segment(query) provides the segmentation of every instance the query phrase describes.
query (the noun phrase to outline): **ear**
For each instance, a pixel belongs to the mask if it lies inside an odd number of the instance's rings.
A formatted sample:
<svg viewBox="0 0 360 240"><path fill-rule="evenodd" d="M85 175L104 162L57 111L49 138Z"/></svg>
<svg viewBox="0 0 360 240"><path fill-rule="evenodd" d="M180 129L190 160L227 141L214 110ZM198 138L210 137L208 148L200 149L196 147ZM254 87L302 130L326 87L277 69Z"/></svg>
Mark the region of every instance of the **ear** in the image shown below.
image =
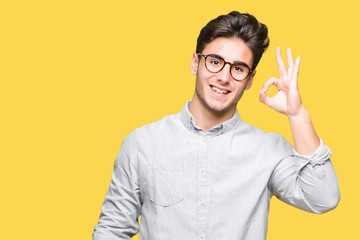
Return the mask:
<svg viewBox="0 0 360 240"><path fill-rule="evenodd" d="M195 53L193 53L191 61L191 64L190 69L192 74L195 75L197 74L198 66L198 55Z"/></svg>
<svg viewBox="0 0 360 240"><path fill-rule="evenodd" d="M254 70L251 74L249 78L249 79L246 84L246 88L244 89L249 90L252 85L254 79L255 73L256 75L256 70Z"/></svg>

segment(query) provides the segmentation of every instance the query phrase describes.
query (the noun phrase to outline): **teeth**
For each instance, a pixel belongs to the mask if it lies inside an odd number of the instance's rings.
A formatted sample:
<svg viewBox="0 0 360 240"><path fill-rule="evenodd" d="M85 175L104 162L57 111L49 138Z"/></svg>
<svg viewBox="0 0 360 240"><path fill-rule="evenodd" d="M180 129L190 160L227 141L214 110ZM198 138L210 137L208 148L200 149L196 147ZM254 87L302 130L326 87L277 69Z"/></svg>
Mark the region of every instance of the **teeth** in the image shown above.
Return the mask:
<svg viewBox="0 0 360 240"><path fill-rule="evenodd" d="M229 91L221 90L219 89L213 86L212 89L217 92L223 94L229 93L227 92Z"/></svg>

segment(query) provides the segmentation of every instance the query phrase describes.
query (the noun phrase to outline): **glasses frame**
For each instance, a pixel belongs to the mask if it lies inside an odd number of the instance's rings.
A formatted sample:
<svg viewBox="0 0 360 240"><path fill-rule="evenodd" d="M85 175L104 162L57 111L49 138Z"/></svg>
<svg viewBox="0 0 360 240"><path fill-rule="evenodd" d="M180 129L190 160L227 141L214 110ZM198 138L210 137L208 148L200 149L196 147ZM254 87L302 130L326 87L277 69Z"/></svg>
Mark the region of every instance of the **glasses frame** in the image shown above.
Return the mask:
<svg viewBox="0 0 360 240"><path fill-rule="evenodd" d="M213 54L209 54L207 55L200 53L196 53L200 56L204 57L205 61L205 66L208 71L212 73L218 73L222 71L226 65L227 64L231 65L230 66L230 76L231 76L233 80L238 81L242 81L248 78L253 72L253 71L248 65L244 63L241 63L239 64L249 69L249 72L245 78L239 80L234 78L232 75L231 71L232 67L235 64L229 63L231 62L227 62L221 57ZM206 61L208 56L210 56L222 59L224 63L224 64L220 70L216 72L210 71L207 66Z"/></svg>

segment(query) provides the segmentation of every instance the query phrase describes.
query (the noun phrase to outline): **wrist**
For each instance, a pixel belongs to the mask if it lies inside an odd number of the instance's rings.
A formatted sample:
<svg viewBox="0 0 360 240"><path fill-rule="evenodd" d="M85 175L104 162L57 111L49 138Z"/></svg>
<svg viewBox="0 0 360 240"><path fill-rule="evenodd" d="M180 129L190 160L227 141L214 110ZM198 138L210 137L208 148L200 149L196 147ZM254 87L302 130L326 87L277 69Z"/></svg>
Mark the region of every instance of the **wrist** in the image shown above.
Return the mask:
<svg viewBox="0 0 360 240"><path fill-rule="evenodd" d="M288 117L290 121L293 120L299 119L303 119L303 118L308 116L309 114L307 110L306 109L302 103L298 110L294 113L290 113L286 116Z"/></svg>
<svg viewBox="0 0 360 240"><path fill-rule="evenodd" d="M308 112L303 105L297 112L297 114L292 115L288 115L288 117L290 124L294 141L295 151L302 155L310 155L314 153L320 144L320 142L312 123L310 116Z"/></svg>

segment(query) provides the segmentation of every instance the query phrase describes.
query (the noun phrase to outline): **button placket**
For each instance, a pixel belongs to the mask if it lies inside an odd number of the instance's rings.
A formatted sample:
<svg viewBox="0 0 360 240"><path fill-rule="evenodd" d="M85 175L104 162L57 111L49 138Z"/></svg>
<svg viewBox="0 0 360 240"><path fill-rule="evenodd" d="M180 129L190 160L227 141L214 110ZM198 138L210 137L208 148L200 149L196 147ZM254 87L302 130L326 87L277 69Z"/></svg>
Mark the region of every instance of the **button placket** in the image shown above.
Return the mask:
<svg viewBox="0 0 360 240"><path fill-rule="evenodd" d="M206 239L206 234L208 214L206 205L207 199L207 169L208 147L208 138L203 134L200 138L199 148L198 171L197 193L198 205L197 209L198 235L198 239Z"/></svg>

